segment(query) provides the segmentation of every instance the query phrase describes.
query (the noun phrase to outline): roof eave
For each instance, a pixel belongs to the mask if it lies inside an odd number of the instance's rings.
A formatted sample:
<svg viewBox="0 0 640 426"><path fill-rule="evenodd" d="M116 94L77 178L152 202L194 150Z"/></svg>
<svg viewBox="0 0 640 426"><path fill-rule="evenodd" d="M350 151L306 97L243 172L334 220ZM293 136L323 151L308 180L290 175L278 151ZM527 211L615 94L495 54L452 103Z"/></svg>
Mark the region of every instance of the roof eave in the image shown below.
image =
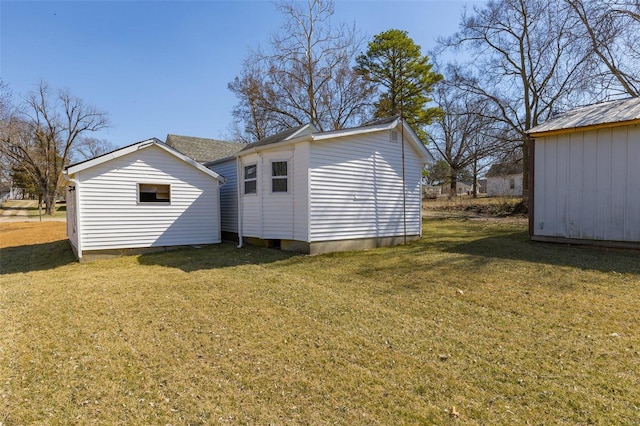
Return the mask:
<svg viewBox="0 0 640 426"><path fill-rule="evenodd" d="M615 122L609 122L577 127L572 127L557 129L553 129L545 131L535 131L535 128L530 130L528 133L530 137L535 138L553 136L563 134L567 134L586 131L597 130L607 128L612 128L640 124L640 118L635 119Z"/></svg>

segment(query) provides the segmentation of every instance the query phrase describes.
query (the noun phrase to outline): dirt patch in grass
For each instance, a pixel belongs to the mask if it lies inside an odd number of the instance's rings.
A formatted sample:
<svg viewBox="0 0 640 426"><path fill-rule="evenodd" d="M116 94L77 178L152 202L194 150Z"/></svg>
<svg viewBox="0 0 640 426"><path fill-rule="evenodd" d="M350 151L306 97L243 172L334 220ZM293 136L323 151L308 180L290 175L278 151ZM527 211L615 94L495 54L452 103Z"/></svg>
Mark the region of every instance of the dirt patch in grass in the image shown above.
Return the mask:
<svg viewBox="0 0 640 426"><path fill-rule="evenodd" d="M423 217L428 218L466 218L473 219L494 220L498 219L513 223L526 223L527 217L527 209L520 198L499 198L481 197L475 199L471 197L455 197L451 199L443 198L423 200Z"/></svg>
<svg viewBox="0 0 640 426"><path fill-rule="evenodd" d="M424 239L399 247L315 256L295 256L274 250L222 245L79 264L75 262L0 275L0 422L7 425L48 423L159 424L640 424L640 318L637 314L640 297L640 255L636 252L615 252L529 242L522 224L445 219L424 221Z"/></svg>

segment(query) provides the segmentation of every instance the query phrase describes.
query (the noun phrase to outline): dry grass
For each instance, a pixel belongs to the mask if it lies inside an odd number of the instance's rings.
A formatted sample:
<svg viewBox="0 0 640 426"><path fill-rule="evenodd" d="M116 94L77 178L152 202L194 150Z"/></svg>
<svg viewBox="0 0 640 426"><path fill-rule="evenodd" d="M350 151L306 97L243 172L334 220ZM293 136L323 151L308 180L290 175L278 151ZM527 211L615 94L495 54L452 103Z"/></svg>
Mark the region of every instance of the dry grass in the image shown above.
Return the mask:
<svg viewBox="0 0 640 426"><path fill-rule="evenodd" d="M226 245L76 264L66 242L0 249L0 379L0 421L3 425L88 423L111 424L638 424L640 420L640 253L528 243L523 225L459 220L425 221L425 239L402 247L310 257L296 256L273 250Z"/></svg>

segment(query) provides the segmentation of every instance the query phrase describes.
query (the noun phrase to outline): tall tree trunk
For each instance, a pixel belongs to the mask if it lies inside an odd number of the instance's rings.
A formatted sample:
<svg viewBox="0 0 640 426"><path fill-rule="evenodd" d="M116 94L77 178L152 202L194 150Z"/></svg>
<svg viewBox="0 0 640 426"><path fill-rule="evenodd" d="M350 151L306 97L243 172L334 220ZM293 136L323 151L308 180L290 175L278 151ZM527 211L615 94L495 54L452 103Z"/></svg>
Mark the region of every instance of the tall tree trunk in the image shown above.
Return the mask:
<svg viewBox="0 0 640 426"><path fill-rule="evenodd" d="M472 189L472 198L475 199L477 198L477 194L478 190L477 186L478 178L478 162L477 158L472 162L473 167L472 174L473 178Z"/></svg>
<svg viewBox="0 0 640 426"><path fill-rule="evenodd" d="M455 170L451 169L450 176L450 182L449 199L452 199L453 196L457 195L456 189L457 185L457 174Z"/></svg>
<svg viewBox="0 0 640 426"><path fill-rule="evenodd" d="M55 200L56 196L55 191L51 193L53 191L46 191L44 195L45 209L45 214L49 216L53 215L55 208Z"/></svg>

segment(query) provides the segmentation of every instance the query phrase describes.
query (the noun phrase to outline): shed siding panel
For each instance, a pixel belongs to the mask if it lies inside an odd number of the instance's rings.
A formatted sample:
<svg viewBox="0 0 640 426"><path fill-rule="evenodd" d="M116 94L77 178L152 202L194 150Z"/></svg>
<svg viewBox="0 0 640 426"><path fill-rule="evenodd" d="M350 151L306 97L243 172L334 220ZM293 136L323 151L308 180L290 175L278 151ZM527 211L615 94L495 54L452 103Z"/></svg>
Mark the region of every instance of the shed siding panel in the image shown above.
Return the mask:
<svg viewBox="0 0 640 426"><path fill-rule="evenodd" d="M640 169L636 163L640 155L640 129L636 126L596 130L539 138L536 142L535 189L534 235L553 236L610 241L640 241Z"/></svg>
<svg viewBox="0 0 640 426"><path fill-rule="evenodd" d="M556 170L556 202L555 200L557 222L555 232L563 235L567 233L568 204L569 184L569 174L568 174L570 154L570 143L565 136L557 139L556 146L556 153L557 157Z"/></svg>
<svg viewBox="0 0 640 426"><path fill-rule="evenodd" d="M610 219L611 213L610 209L611 203L612 167L611 161L612 157L612 152L611 129L605 129L597 131L596 156L597 160L596 167L597 180L596 185L596 203L593 207L596 212L596 218L593 238L601 240L605 240L609 239L610 231Z"/></svg>
<svg viewBox="0 0 640 426"><path fill-rule="evenodd" d="M624 237L624 228L626 205L627 169L627 160L628 136L627 127L613 128L611 135L613 143L612 142L611 161L612 166L610 187L611 201L609 223L609 228L610 232L608 238L612 240L621 241Z"/></svg>
<svg viewBox="0 0 640 426"><path fill-rule="evenodd" d="M545 159L543 176L544 176L543 192L549 195L545 200L543 215L545 219L541 222L544 235L559 235L557 228L557 198L556 194L557 188L557 137L551 137L545 144Z"/></svg>
<svg viewBox="0 0 640 426"><path fill-rule="evenodd" d="M391 142L389 132L349 137L339 140L313 144L311 148L310 192L310 241L318 241L395 236L404 235L403 211L402 146L400 142ZM415 152L406 144L405 150L406 198L406 230L408 235L420 234L421 208L421 164Z"/></svg>
<svg viewBox="0 0 640 426"><path fill-rule="evenodd" d="M567 234L573 238L580 238L581 234L581 217L583 209L582 197L583 193L583 166L584 162L583 141L583 134L579 133L575 133L569 136L571 142L568 144L569 152L567 175L568 184L566 194L568 200L567 205Z"/></svg>
<svg viewBox="0 0 640 426"><path fill-rule="evenodd" d="M640 126L633 126L628 128L627 162L626 175L627 186L626 189L626 202L624 228L624 241L640 241L640 168L636 162L640 157Z"/></svg>
<svg viewBox="0 0 640 426"><path fill-rule="evenodd" d="M588 132L583 134L582 190L583 190L581 206L578 219L580 223L580 235L576 238L585 238L587 239L594 238L597 217L596 212L594 207L598 201L597 185L598 181L597 166L597 132Z"/></svg>
<svg viewBox="0 0 640 426"><path fill-rule="evenodd" d="M148 147L79 173L81 197L80 208L82 231L81 235L83 250L92 250L215 243L220 242L218 181L186 164L157 147ZM137 188L139 183L156 183L169 184L171 188L171 202L167 204L137 204Z"/></svg>
<svg viewBox="0 0 640 426"><path fill-rule="evenodd" d="M226 183L220 187L220 198L221 230L227 232L237 233L238 205L238 193L237 162L235 158L212 166L211 169L226 179Z"/></svg>

